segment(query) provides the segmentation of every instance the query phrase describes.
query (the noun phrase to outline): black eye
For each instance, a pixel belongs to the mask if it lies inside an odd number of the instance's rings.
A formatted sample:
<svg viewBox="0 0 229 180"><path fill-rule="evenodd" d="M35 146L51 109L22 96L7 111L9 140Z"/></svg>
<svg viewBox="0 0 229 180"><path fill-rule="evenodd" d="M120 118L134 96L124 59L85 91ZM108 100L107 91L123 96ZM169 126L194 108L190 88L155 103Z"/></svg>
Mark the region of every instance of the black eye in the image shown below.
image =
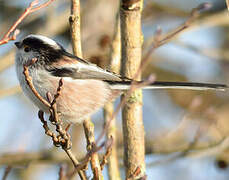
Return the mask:
<svg viewBox="0 0 229 180"><path fill-rule="evenodd" d="M27 46L25 48L24 46L24 51L27 52L31 51L31 48Z"/></svg>

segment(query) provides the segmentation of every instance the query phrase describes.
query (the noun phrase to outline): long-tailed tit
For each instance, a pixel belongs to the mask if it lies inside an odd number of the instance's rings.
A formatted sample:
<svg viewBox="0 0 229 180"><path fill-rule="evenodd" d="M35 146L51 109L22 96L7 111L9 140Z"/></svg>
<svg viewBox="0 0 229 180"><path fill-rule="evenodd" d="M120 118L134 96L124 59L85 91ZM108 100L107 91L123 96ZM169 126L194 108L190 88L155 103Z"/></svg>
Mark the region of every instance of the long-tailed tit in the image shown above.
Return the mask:
<svg viewBox="0 0 229 180"><path fill-rule="evenodd" d="M64 83L61 95L57 100L57 110L62 120L77 123L81 123L85 118L89 116L100 108L104 106L105 103L120 95L122 91L130 88L131 80L129 80L113 73L105 70L87 61L68 53L62 46L53 40L41 35L29 35L19 42L14 43L17 47L16 60L16 70L19 81L25 95L41 110L45 112L49 112L47 107L35 96L26 82L23 72L23 65L35 58L38 60L29 67L29 72L32 79L33 85L38 93L46 100L47 91L54 95L56 92L60 78L62 78ZM220 84L190 83L180 82L163 82L157 81L143 88L158 89L191 89L196 90L219 89L223 89L227 86Z"/></svg>

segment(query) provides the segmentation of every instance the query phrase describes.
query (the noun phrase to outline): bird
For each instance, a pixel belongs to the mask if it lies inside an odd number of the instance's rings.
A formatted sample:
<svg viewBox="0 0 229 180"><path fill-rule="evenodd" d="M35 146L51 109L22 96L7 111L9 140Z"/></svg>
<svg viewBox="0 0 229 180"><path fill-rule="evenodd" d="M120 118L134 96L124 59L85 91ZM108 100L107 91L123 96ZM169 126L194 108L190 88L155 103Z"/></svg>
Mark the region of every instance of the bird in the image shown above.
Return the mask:
<svg viewBox="0 0 229 180"><path fill-rule="evenodd" d="M15 59L16 72L20 85L25 95L41 110L49 114L49 108L36 97L27 82L23 73L24 71L24 66L36 58L36 61L29 66L29 74L32 79L32 83L37 92L43 99L47 100L47 92L54 96L58 88L60 79L63 81L63 86L60 97L57 100L56 104L59 117L62 121L80 124L88 117L94 113L102 107L108 102L114 99L130 88L131 84L134 81L130 79L101 68L96 65L78 57L66 51L64 47L52 39L42 35L31 34L14 43L17 48ZM154 82L143 87L143 89L181 89L204 90L223 90L228 87L223 84L195 83L193 82L177 82L155 81ZM136 81L136 83L140 83L143 81Z"/></svg>

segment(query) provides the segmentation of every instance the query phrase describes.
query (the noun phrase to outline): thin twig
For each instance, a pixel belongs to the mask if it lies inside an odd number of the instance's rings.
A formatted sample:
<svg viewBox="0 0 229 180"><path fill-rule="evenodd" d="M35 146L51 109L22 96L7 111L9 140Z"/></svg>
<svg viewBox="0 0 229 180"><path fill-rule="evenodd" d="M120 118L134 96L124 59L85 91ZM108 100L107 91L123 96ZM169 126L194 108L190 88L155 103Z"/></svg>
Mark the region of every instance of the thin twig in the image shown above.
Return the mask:
<svg viewBox="0 0 229 180"><path fill-rule="evenodd" d="M94 179L98 180L103 179L100 163L98 154L97 153L95 141L94 132L94 127L93 123L89 120L85 120L83 123L83 125L87 142L87 148L88 154L91 154L91 167L93 172L94 178Z"/></svg>
<svg viewBox="0 0 229 180"><path fill-rule="evenodd" d="M106 123L102 132L99 136L96 141L96 144L100 144L99 143L105 134L107 130L110 126L110 125L113 120L117 115L120 110L125 104L127 99L130 97L131 93L138 89L148 85L154 82L155 81L155 77L152 75L148 77L149 78L145 80L140 83L136 82L138 81L133 81L132 85L131 85L129 90L126 92L126 96L123 98L122 98L121 102L120 102L115 110L112 114L110 118Z"/></svg>
<svg viewBox="0 0 229 180"><path fill-rule="evenodd" d="M59 152L54 152L51 150L44 150L46 151L34 152L25 152L5 153L0 155L0 166L7 165L9 165L14 166L12 165L20 166L24 166L30 163L31 162L36 162L41 163L39 162L46 163L50 163L54 164L61 163L69 162L69 158L66 158L66 157L65 153Z"/></svg>
<svg viewBox="0 0 229 180"><path fill-rule="evenodd" d="M113 142L113 138L111 135L109 139L111 142L106 148L106 152L103 157L102 160L101 165L100 163L101 169L102 171L107 162L110 155L111 155L113 143L114 141Z"/></svg>
<svg viewBox="0 0 229 180"><path fill-rule="evenodd" d="M12 167L11 166L7 166L4 171L4 173L2 179L2 180L6 180L9 174L12 169Z"/></svg>
<svg viewBox="0 0 229 180"><path fill-rule="evenodd" d="M152 163L149 165L156 165L171 162L169 161L173 161L179 158L188 156L191 153L196 152L198 151L196 147L198 145L198 141L201 137L202 135L206 134L207 130L212 126L210 125L214 125L215 121L213 113L211 109L209 109L203 113L199 114L202 116L202 115L209 116L211 122L204 126L199 125L195 133L195 135L193 139L185 149L181 150L178 151L180 152L171 157L167 159L160 160ZM190 108L198 108L200 102L193 101L190 105ZM221 142L217 142L217 145L224 141L225 137L224 137L219 141ZM211 145L208 145L208 146L204 148L209 149L211 148Z"/></svg>
<svg viewBox="0 0 229 180"><path fill-rule="evenodd" d="M208 3L205 3L198 6L198 7L192 10L190 18L181 26L177 28L174 32L168 34L162 38L161 37L161 32L162 31L158 30L154 39L154 43L151 47L147 53L144 57L142 61L140 66L135 74L133 79L136 79L148 63L149 58L152 52L157 48L169 41L181 32L188 28L190 25L196 18L199 15L200 11L207 9L210 7ZM96 142L97 145L99 141L100 141L109 126L111 121L112 121L119 111L123 106L124 105L127 98L127 96L124 98L123 98L116 109L116 110L112 115L110 119L106 125L104 129L104 130L99 137ZM135 90L134 85L136 82L133 81L133 82L127 94L130 94Z"/></svg>
<svg viewBox="0 0 229 180"><path fill-rule="evenodd" d="M12 40L15 40L17 35L18 35L20 31L17 29L16 29L17 27L25 18L26 17L33 12L34 12L43 8L47 6L52 2L55 0L50 0L45 3L41 4L42 5L36 6L39 4L39 0L35 0L29 4L28 8L26 8L24 12L17 20L9 29L5 34L1 40L0 41L0 45L5 44Z"/></svg>
<svg viewBox="0 0 229 180"><path fill-rule="evenodd" d="M67 16L68 18L68 11L66 10L60 13L56 14L55 14L53 18L47 22L46 21L46 26L41 26L36 28L36 33L40 34L44 34L44 32L47 36L51 36L60 34L67 30L69 28L69 24L66 21ZM0 72L1 72L8 68L13 64L14 64L15 52L16 51L12 50L10 51L2 56L1 55L0 68ZM34 25L34 23L38 18L38 16L33 15L33 17L35 17L34 21L30 22L26 22L21 25L23 27L30 27ZM2 24L0 24L0 27L2 27Z"/></svg>
<svg viewBox="0 0 229 180"><path fill-rule="evenodd" d="M149 58L154 51L156 49L170 41L183 31L191 26L191 25L197 18L200 14L201 12L206 10L210 8L211 6L212 5L208 3L204 3L195 8L191 11L190 16L184 23L173 31L163 36L161 34L162 32L160 28L158 29L157 30L155 35L154 40L151 46L143 58L140 66L138 69L137 74L136 72L135 77L137 77L147 65L149 60Z"/></svg>
<svg viewBox="0 0 229 180"><path fill-rule="evenodd" d="M29 66L35 63L37 60L35 57L34 59L32 59L29 63L24 65L24 68L23 73L25 77L25 79L30 88L34 94L45 106L50 107L50 105L45 99L40 96L40 95L36 90L33 85L31 76L29 74Z"/></svg>
<svg viewBox="0 0 229 180"><path fill-rule="evenodd" d="M55 0L48 0L48 1L36 7L34 7L31 9L31 13L41 9L47 6ZM38 0L34 0L36 1ZM32 3L33 3L33 2L32 1Z"/></svg>
<svg viewBox="0 0 229 180"><path fill-rule="evenodd" d="M69 178L67 179L71 179L79 170L85 171L88 167L88 165L91 159L91 154L89 155L87 154L81 162L81 163L77 165L73 171L68 173L66 176Z"/></svg>
<svg viewBox="0 0 229 180"><path fill-rule="evenodd" d="M95 146L95 143L94 146L90 151L89 149L86 155L82 161L81 159L81 163L77 165L77 166L72 172L68 173L67 177L70 178L79 170L86 170L88 168L88 164L91 160L93 158L93 154L97 153L99 151L104 147L105 147L109 148L111 145L113 141L109 141L112 139L108 139L110 140L104 142L99 146ZM95 171L96 171L96 174L98 174L97 172L97 168ZM108 149L107 150L108 152Z"/></svg>
<svg viewBox="0 0 229 180"><path fill-rule="evenodd" d="M59 174L59 179L57 180L66 180L66 178L65 169L63 164L60 165Z"/></svg>
<svg viewBox="0 0 229 180"><path fill-rule="evenodd" d="M75 55L81 58L82 58L81 38L80 29L80 1L78 0L71 0L71 14L69 18L71 33L73 47L73 51ZM88 155L95 147L94 128L94 126L90 119L88 118L89 119L85 119L83 125L85 134L87 141L87 147ZM103 179L101 169L98 155L96 151L93 151L95 152L91 154L91 167L94 175L94 179L99 179L97 180Z"/></svg>
<svg viewBox="0 0 229 180"><path fill-rule="evenodd" d="M135 170L126 180L130 180L134 179L140 175L141 173L141 168L139 167L138 166Z"/></svg>
<svg viewBox="0 0 229 180"><path fill-rule="evenodd" d="M56 111L56 107L54 103L50 112L51 114L52 111L52 114L50 116L51 120L52 118L52 123L56 125L56 131L60 134L57 136L49 129L46 121L44 120L42 111L39 111L39 117L42 123L46 133L48 136L52 137L53 143L56 147L57 147L61 146L62 148L66 153L72 162L75 168L77 168L80 163L79 162L75 157L70 149L71 147L71 140L70 135L66 132L64 128L62 128L62 124L59 120L54 118L58 118ZM78 170L79 175L82 180L86 180L87 179L85 174L84 173L84 172L79 169ZM57 88L60 89L62 88ZM60 82L59 84L61 84ZM56 97L58 97L57 95ZM55 114L57 115L54 115Z"/></svg>
<svg viewBox="0 0 229 180"><path fill-rule="evenodd" d="M32 81L32 79L29 74L29 66L33 65L37 60L38 59L32 59L30 62L24 65L24 69L23 74L25 75L25 79L28 85L33 92L36 97L45 105L49 108L50 112L50 116L49 118L51 121L56 127L56 132L59 134L57 135L49 129L47 121L46 122L44 118L44 114L45 113L40 110L38 113L39 118L41 121L45 130L45 134L51 137L53 141L53 144L57 147L61 146L62 148L66 153L72 162L75 168L76 167L77 167L79 163L77 159L74 156L70 149L71 147L71 138L68 132L62 127L62 123L59 118L57 112L56 102L60 95L61 95L61 91L63 86L63 82L62 78L60 78L56 94L55 93L52 100L51 94L47 91L47 97L48 101L47 101L42 97L39 94L34 87ZM80 177L83 180L87 180L86 176L83 171L79 170L78 172Z"/></svg>

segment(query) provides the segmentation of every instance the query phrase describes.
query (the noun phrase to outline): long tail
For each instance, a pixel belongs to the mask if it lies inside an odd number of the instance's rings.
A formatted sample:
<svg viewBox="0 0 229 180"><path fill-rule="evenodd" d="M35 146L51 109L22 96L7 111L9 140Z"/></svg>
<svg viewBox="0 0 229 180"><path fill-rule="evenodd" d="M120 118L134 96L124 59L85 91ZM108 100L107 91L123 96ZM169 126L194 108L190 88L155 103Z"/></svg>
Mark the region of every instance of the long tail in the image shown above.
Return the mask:
<svg viewBox="0 0 229 180"><path fill-rule="evenodd" d="M227 89L228 88L227 85L223 84L216 84L204 83L186 82L172 82L160 81L156 81L151 84L143 87L141 88L146 89L181 89L200 90L219 90L223 91ZM132 81L120 81L122 82L114 81L107 81L111 86L112 89L126 90L130 88L131 82ZM139 81L139 83L143 83L141 82Z"/></svg>

